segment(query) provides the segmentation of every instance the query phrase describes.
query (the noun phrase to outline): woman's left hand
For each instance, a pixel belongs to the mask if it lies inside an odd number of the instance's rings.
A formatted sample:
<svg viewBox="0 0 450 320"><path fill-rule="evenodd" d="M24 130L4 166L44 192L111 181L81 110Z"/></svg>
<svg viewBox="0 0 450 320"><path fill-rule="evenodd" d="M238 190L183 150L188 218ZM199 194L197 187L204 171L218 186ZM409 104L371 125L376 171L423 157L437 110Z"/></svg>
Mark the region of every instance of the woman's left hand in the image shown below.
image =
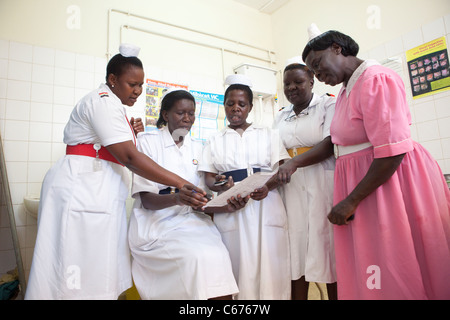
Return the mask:
<svg viewBox="0 0 450 320"><path fill-rule="evenodd" d="M291 159L286 162L279 167L277 175L278 175L278 182L281 184L285 184L290 182L290 178L292 174L296 172L297 168L297 166L295 162Z"/></svg>
<svg viewBox="0 0 450 320"><path fill-rule="evenodd" d="M268 195L269 189L266 184L263 187L256 189L250 194L250 196L253 200L257 200L258 201L263 199Z"/></svg>
<svg viewBox="0 0 450 320"><path fill-rule="evenodd" d="M250 195L247 196L243 198L242 199L241 195L237 195L236 197L231 197L231 198L227 200L226 212L230 213L241 209L244 208L250 197Z"/></svg>

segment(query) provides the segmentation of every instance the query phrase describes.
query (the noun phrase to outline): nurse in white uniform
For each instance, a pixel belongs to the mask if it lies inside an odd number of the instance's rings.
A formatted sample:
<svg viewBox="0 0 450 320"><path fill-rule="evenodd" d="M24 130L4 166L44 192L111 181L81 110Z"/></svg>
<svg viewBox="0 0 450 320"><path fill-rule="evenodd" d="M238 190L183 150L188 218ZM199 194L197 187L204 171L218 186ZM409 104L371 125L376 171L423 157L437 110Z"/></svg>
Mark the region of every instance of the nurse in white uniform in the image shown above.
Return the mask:
<svg viewBox="0 0 450 320"><path fill-rule="evenodd" d="M192 209L198 205L192 197L192 191L185 188L179 190L147 180L137 175L133 175L132 194L136 201L130 218L129 241L133 258L132 265L133 280L142 299L187 299L191 300L206 299L229 299L239 291L232 272L229 254L214 223L209 215ZM202 155L203 145L201 141L192 139L189 132L195 120L195 99L188 91L176 90L166 94L162 100L160 116L156 126L160 129L139 135L139 149L165 168L177 174L196 185L203 184L203 174L197 171L198 165ZM231 200L225 211L233 211L244 206L248 199Z"/></svg>
<svg viewBox="0 0 450 320"><path fill-rule="evenodd" d="M156 163L136 149L134 132L126 116L125 106L132 106L142 91L144 73L141 61L136 57L139 49L130 45L123 45L119 53L109 61L107 68L107 82L81 99L74 109L64 131L64 141L67 145L66 155L57 161L46 175L42 185L38 224L38 231L26 295L25 299L117 299L120 294L132 285L130 254L127 242L127 224L125 204L128 193L128 174L123 166L146 178L180 188L189 182L160 167ZM204 191L197 189L199 199L205 202Z"/></svg>
<svg viewBox="0 0 450 320"><path fill-rule="evenodd" d="M275 184L262 187L253 193L245 208L232 213L214 215L214 220L230 253L234 274L238 284L239 292L237 299L290 299L290 273L289 244L286 213L283 202ZM200 164L199 170L206 172L206 185L213 191L224 191L234 183L238 183L254 171L271 171L275 169L280 161L289 157L276 132L270 128L254 125L246 121L248 114L252 108L253 94L249 86L251 85L249 79L241 75L234 75L226 79L226 84L231 84L226 90L224 100L225 112L230 125L216 134L212 135L205 146L203 160ZM213 187L214 183L218 174L228 178L228 184L222 187Z"/></svg>
<svg viewBox="0 0 450 320"><path fill-rule="evenodd" d="M314 81L313 74L302 62L298 61L287 66L284 71L284 93L291 105L279 111L274 122L274 128L278 128L284 145L293 159L280 166L279 177L282 183L290 182L279 188L287 209L291 255L292 291L292 299L307 299L309 282L327 283L329 299L336 299L336 280L332 223L328 221L327 216L332 207L333 183L335 160L331 152L332 148L330 133L330 125L334 112L335 98L328 95L318 96L312 93Z"/></svg>

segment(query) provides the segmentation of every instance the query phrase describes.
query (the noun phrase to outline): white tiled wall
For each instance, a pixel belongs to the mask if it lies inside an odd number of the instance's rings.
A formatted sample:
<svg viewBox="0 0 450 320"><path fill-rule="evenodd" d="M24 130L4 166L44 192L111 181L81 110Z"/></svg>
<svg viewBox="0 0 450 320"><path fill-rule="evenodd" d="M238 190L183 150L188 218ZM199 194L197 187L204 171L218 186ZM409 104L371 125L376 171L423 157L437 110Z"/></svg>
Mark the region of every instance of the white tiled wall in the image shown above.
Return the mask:
<svg viewBox="0 0 450 320"><path fill-rule="evenodd" d="M65 146L62 142L64 126L75 104L81 97L104 81L106 66L106 59L100 58L10 41L0 40L0 128L17 228L25 268L28 274L37 231L35 219L26 214L23 204L23 198L28 194L39 194L43 177L52 164L65 153ZM0 254L11 257L11 249L7 242L0 241ZM7 218L2 210L1 220L3 225Z"/></svg>
<svg viewBox="0 0 450 320"><path fill-rule="evenodd" d="M389 58L398 56L402 58L404 71L403 75L409 102L413 122L411 127L412 137L430 151L441 167L443 173L450 173L450 90L426 97L417 99L412 99L410 83L408 77L405 52L410 49L443 36L446 36L447 48L450 46L450 14L449 14L409 32L401 37L389 41L382 45L362 54L361 58L371 58L379 61L383 61Z"/></svg>

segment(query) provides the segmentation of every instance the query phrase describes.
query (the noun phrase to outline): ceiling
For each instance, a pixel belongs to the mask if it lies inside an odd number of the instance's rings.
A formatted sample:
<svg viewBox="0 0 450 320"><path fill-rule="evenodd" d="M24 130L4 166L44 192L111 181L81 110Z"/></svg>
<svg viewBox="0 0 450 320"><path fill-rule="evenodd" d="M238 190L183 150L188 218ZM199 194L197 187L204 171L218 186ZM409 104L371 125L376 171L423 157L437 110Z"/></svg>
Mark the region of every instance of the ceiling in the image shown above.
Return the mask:
<svg viewBox="0 0 450 320"><path fill-rule="evenodd" d="M290 1L291 0L233 0L235 1L248 6L257 10L263 13L271 14L274 12L286 3Z"/></svg>

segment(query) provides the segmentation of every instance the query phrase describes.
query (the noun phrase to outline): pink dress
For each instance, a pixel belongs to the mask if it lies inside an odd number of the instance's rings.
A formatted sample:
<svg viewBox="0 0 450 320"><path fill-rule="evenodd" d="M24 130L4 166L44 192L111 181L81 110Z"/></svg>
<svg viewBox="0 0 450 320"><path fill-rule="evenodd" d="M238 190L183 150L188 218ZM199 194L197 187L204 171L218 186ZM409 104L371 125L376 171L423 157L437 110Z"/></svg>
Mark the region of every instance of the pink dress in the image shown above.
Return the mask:
<svg viewBox="0 0 450 320"><path fill-rule="evenodd" d="M364 177L374 159L406 153L402 163L390 179L361 202L356 211L354 219L347 225L334 227L337 280L339 299L450 299L450 193L438 164L422 146L411 139L409 126L411 119L402 80L395 72L370 60L364 62L353 74L347 86L342 88L337 100L335 114L331 127L332 143L345 146L369 142L374 146L337 158L335 176L334 205L344 199Z"/></svg>

